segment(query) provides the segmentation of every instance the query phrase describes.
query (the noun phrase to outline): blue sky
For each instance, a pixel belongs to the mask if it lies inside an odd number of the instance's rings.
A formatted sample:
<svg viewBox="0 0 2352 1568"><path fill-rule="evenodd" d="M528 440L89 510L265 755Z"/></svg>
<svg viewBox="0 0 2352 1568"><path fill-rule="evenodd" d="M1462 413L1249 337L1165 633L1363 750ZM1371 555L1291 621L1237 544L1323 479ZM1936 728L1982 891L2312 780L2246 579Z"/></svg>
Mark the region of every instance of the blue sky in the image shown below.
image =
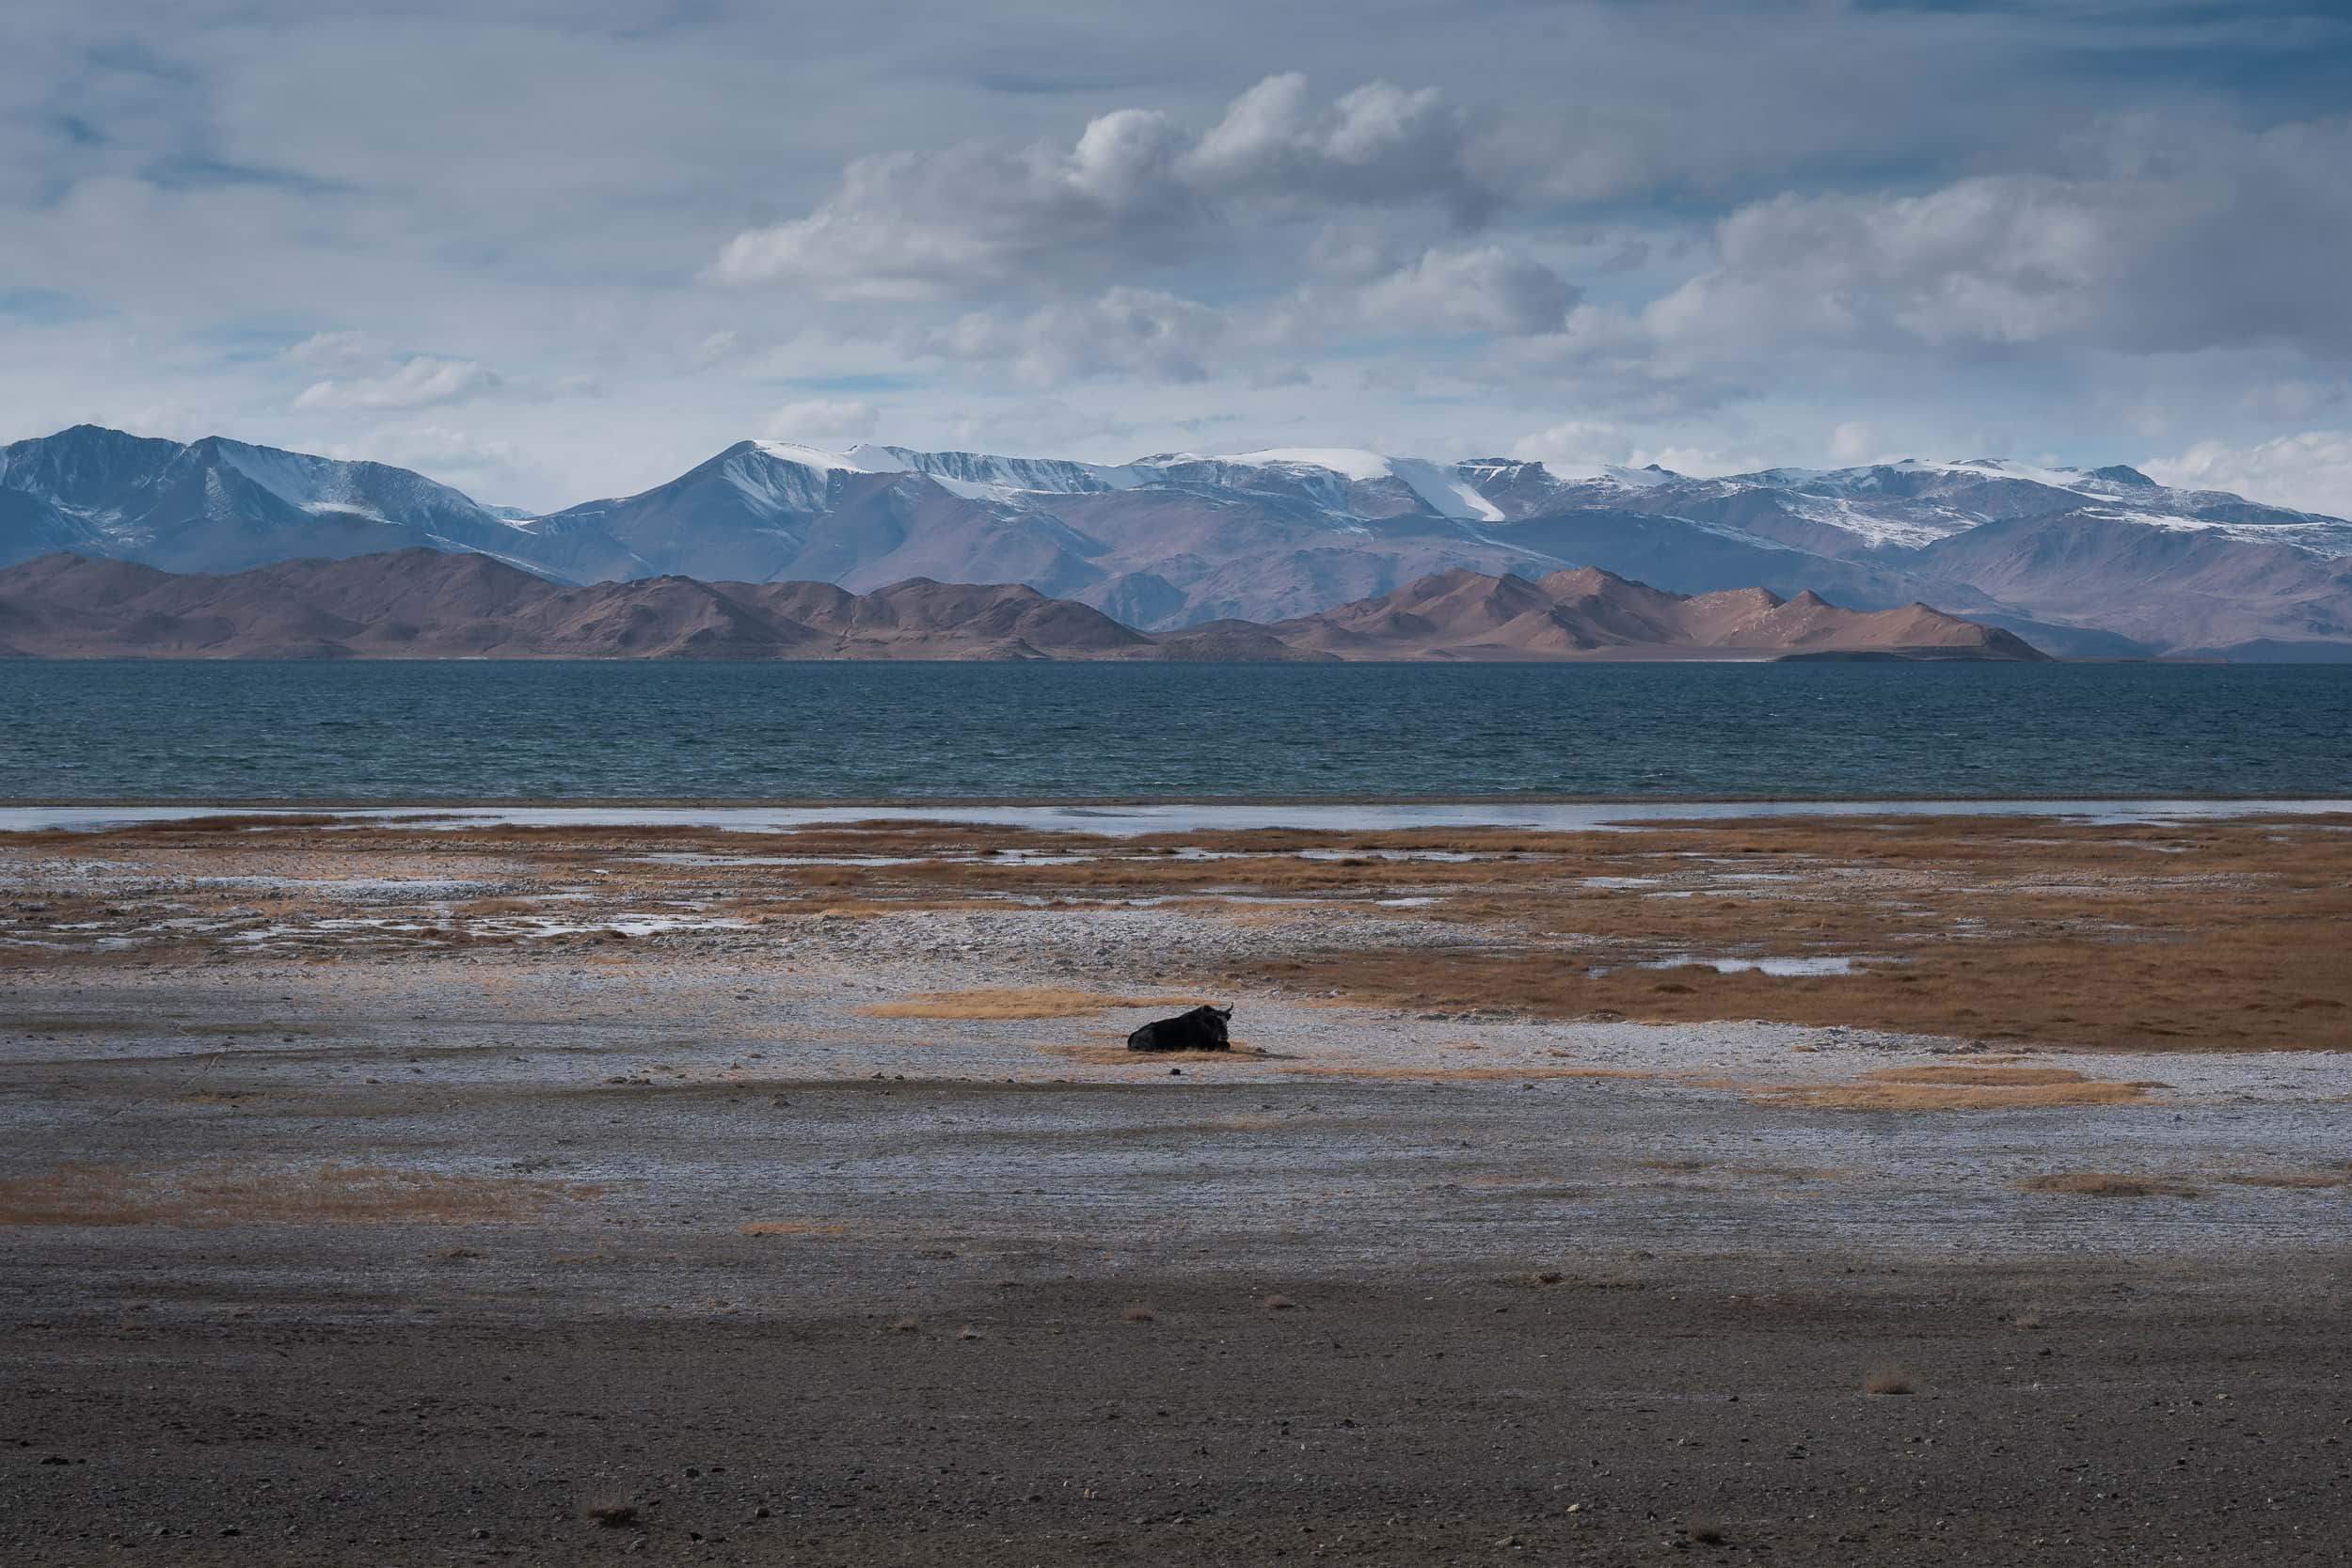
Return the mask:
<svg viewBox="0 0 2352 1568"><path fill-rule="evenodd" d="M746 435L1119 458L1162 451L1345 444L1440 458L1511 452L1574 467L1654 460L1696 472L1920 454L2115 463L2341 515L2352 496L2352 8L2339 5L1522 3L1073 7L1063 4L380 4L11 0L0 17L0 439L90 420L182 438L213 433L413 466L490 499L541 507L647 486Z"/></svg>

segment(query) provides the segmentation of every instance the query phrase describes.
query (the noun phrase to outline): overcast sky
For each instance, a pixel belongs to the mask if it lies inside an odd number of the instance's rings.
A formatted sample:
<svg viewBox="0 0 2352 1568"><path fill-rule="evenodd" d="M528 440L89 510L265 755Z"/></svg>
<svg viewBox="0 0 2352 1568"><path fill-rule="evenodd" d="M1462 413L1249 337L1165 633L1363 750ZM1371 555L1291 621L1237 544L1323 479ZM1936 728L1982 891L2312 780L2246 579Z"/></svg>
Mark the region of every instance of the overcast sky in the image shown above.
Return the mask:
<svg viewBox="0 0 2352 1568"><path fill-rule="evenodd" d="M2352 506L2352 8L2337 3L1582 3L1209 0L1136 7L1028 0L804 5L601 0L6 0L0 7L0 441L88 420L183 439L210 434L409 465L490 500L542 507L650 486L747 435L1092 457L1342 443L1439 458L1509 453L1577 467L1654 461L1695 472L1917 455L2112 463L2341 515Z"/></svg>

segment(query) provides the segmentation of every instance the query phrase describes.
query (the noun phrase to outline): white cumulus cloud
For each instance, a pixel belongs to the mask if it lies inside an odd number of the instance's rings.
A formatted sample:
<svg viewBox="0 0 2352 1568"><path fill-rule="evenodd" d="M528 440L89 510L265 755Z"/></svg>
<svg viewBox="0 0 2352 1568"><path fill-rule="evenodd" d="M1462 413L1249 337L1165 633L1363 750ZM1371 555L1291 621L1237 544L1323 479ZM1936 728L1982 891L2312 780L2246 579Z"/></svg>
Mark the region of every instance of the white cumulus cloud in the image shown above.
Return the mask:
<svg viewBox="0 0 2352 1568"><path fill-rule="evenodd" d="M911 299L1027 288L1050 279L1089 277L1248 241L1238 216L1253 206L1276 212L1425 205L1467 220L1489 211L1503 198L1476 165L1469 121L1432 89L1407 90L1374 82L1322 106L1311 103L1303 75L1270 77L1238 98L1213 128L1196 133L1158 110L1125 108L1096 117L1068 147L1043 141L1016 149L975 141L926 152L895 152L854 159L835 190L804 217L738 233L720 252L708 275L726 283L792 282L841 298Z"/></svg>
<svg viewBox="0 0 2352 1568"><path fill-rule="evenodd" d="M1522 335L1560 330L1581 292L1544 264L1491 245L1466 250L1432 248L1415 262L1366 287L1359 297L1365 312L1386 329L1417 335L1436 329Z"/></svg>
<svg viewBox="0 0 2352 1568"><path fill-rule="evenodd" d="M502 386L500 375L476 361L418 355L380 373L323 380L311 384L294 399L297 410L331 409L411 410L459 403Z"/></svg>
<svg viewBox="0 0 2352 1568"><path fill-rule="evenodd" d="M2169 486L2234 492L2255 500L2335 516L2352 516L2352 431L2309 431L2246 446L2232 446L2215 441L2199 442L2175 456L2147 460L2138 467L2152 478Z"/></svg>

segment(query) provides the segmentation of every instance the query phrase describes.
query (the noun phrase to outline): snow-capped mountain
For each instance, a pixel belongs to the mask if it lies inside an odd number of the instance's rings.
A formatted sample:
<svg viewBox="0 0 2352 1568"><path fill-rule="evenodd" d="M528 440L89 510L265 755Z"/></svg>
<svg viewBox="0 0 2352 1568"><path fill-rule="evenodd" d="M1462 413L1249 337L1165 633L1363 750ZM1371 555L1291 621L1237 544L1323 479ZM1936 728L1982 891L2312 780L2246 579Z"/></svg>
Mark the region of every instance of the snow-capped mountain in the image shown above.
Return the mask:
<svg viewBox="0 0 2352 1568"><path fill-rule="evenodd" d="M417 546L514 557L515 526L455 490L405 469L369 462L347 462L211 437L188 444L141 438L93 426L0 448L0 562L60 547L131 560L177 571L227 572L294 557L347 557Z"/></svg>
<svg viewBox="0 0 2352 1568"><path fill-rule="evenodd" d="M2126 466L2087 470L2041 467L1992 458L1948 463L1913 461L1835 470L1775 469L1712 480L1680 480L1656 484L1653 503L1686 515L1713 515L1803 547L1916 549L1988 523L2074 513L2185 531L2215 530L2246 542L2292 544L2328 556L2352 554L2352 523L2253 503L2221 493L2169 490ZM1819 528L1849 534L1853 544L1821 539Z"/></svg>
<svg viewBox="0 0 2352 1568"><path fill-rule="evenodd" d="M2081 655L2236 650L2269 657L2352 657L2352 523L2207 492L2167 489L2128 467L2066 470L1989 459L1690 477L1653 467L1556 474L1539 463L1500 457L1443 463L1337 447L1156 454L1116 465L864 444L839 451L774 440L739 441L663 485L534 517L489 507L406 470L212 439L183 445L85 426L0 449L0 564L59 549L212 573L299 557L341 557L416 546L490 554L558 581L582 583L680 575L707 580L833 582L860 593L917 576L946 582L1021 582L1155 631L1229 617L1270 622L1309 615L1454 568L1529 578L1587 565L1684 594L1760 586L1790 598L1809 589L1863 610L1924 603L2012 629L2050 651Z"/></svg>

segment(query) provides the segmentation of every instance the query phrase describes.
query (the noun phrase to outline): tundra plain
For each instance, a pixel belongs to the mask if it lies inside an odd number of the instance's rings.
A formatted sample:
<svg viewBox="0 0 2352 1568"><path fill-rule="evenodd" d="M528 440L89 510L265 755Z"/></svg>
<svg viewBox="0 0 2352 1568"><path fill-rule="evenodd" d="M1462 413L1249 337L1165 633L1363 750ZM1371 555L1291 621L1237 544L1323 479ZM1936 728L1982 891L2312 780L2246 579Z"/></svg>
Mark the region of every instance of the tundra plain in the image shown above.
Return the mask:
<svg viewBox="0 0 2352 1568"><path fill-rule="evenodd" d="M571 1562L612 1556L721 1562L1565 1561L2338 1563L2351 1554L2352 817L2309 814L2100 821L2064 816L1761 817L1585 829L1180 830L1121 836L923 819L796 828L502 823L419 812L395 817L290 812L0 835L0 1548L12 1562ZM1235 1006L1231 1054L1136 1057L1125 1032L1200 999Z"/></svg>

